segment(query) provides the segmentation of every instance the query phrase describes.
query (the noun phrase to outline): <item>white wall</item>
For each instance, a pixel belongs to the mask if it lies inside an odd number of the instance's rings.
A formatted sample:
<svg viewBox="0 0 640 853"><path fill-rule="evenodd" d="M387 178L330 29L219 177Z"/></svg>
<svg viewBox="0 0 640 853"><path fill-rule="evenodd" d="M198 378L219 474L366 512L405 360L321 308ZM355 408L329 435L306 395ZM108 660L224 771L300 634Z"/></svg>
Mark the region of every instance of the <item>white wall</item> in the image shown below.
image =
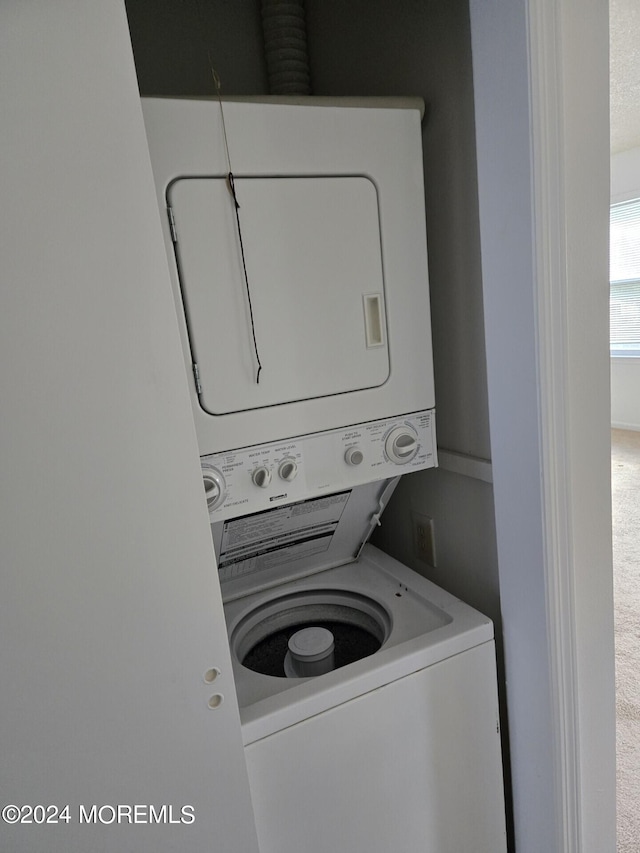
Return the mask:
<svg viewBox="0 0 640 853"><path fill-rule="evenodd" d="M493 1L471 3L477 140L485 320L489 374L492 452L502 611L508 681L508 702L516 851L561 851L557 844L557 794L550 782L553 770L553 731L548 664L550 657L545 611L543 523L539 480L540 474L538 399L533 283L534 277L532 246L533 214L531 191L528 54L526 3Z"/></svg>
<svg viewBox="0 0 640 853"><path fill-rule="evenodd" d="M0 824L0 849L9 853L101 853L222 850L257 851L235 691L185 375L123 3L119 0L7 0L0 5L0 172L3 191L0 309L0 386L2 390L2 428L0 432L0 804L69 806L68 818L53 824ZM149 824L142 809L138 823L113 823L81 824L79 810L96 804L110 821L110 806L172 806L177 821L185 804L194 807L194 823ZM213 692L225 697L217 711L207 706ZM214 686L203 675L214 666L221 672Z"/></svg>
<svg viewBox="0 0 640 853"><path fill-rule="evenodd" d="M611 486L609 320L609 123L609 3L605 0L562 0L553 57L561 66L563 141L564 259L567 326L563 339L566 357L565 415L567 454L563 475L568 501L568 555L571 561L570 573L565 572L565 553L558 551L549 580L565 584L567 603L560 594L552 617L555 635L574 651L571 693L576 706L571 719L576 748L575 771L579 793L576 804L581 853L612 853L616 849L615 754L615 683L611 517ZM542 479L552 476L562 458L546 458ZM543 33L535 47L549 65L552 59L544 54L546 40ZM543 119L545 95L538 93L539 124ZM535 9L541 16L546 11L547 3L536 0ZM553 186L553 164L547 164L547 182ZM573 636L568 640L564 634L573 615ZM564 520L564 512L548 507L557 519ZM547 348L552 367L555 350ZM546 523L547 536L555 529ZM553 671L559 675L558 659Z"/></svg>
<svg viewBox="0 0 640 853"><path fill-rule="evenodd" d="M611 155L611 170L610 174L611 202L615 203L633 199L640 198L640 147Z"/></svg>
<svg viewBox="0 0 640 853"><path fill-rule="evenodd" d="M640 358L628 357L612 357L611 362L611 416L612 426L623 429L640 430ZM640 198L640 147L616 154L611 157L611 202L615 203Z"/></svg>
<svg viewBox="0 0 640 853"><path fill-rule="evenodd" d="M640 358L628 357L611 357L611 423L614 428L636 431L640 430Z"/></svg>
<svg viewBox="0 0 640 853"><path fill-rule="evenodd" d="M615 850L615 723L611 536L607 238L608 224L608 5L606 0L471 0L482 250L494 489L506 658L517 853L547 851L611 853Z"/></svg>

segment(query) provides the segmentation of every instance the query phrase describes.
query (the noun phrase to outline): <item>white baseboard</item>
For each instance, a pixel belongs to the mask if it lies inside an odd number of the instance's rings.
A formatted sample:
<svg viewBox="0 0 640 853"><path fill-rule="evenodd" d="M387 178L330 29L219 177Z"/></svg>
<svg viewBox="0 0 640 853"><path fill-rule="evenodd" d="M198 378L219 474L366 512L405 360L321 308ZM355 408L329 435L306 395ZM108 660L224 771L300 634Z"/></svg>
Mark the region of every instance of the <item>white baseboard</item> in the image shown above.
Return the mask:
<svg viewBox="0 0 640 853"><path fill-rule="evenodd" d="M613 430L616 429L630 431L640 431L640 425L636 424L631 424L616 422L612 422L611 426Z"/></svg>

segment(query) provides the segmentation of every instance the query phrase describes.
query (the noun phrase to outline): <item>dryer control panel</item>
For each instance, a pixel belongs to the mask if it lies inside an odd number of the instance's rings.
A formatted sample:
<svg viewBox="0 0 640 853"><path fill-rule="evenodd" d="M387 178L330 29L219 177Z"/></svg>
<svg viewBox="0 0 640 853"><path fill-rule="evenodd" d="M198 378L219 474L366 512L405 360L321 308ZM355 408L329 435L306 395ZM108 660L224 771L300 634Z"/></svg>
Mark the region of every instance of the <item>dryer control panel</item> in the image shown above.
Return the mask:
<svg viewBox="0 0 640 853"><path fill-rule="evenodd" d="M204 487L212 522L269 509L281 505L396 476L405 473L436 466L435 410L421 412L358 424L343 428L315 433L273 443L262 444L201 457Z"/></svg>

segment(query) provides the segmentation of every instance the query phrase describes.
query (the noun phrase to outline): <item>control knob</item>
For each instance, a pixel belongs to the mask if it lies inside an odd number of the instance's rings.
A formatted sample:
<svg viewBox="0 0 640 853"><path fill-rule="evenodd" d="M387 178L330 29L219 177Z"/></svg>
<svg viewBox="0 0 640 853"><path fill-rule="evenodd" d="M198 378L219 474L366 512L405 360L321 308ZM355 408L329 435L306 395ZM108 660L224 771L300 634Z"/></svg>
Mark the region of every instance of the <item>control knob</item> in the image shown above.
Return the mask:
<svg viewBox="0 0 640 853"><path fill-rule="evenodd" d="M253 470L252 475L252 482L257 486L261 488L267 488L271 481L271 472L266 466L261 466Z"/></svg>
<svg viewBox="0 0 640 853"><path fill-rule="evenodd" d="M352 446L347 449L344 456L346 463L351 466L356 466L361 464L364 458L364 455L361 449L357 446Z"/></svg>
<svg viewBox="0 0 640 853"><path fill-rule="evenodd" d="M226 483L222 474L219 470L212 466L208 465L202 465L203 482L207 504L209 511L213 511L223 503L226 496Z"/></svg>
<svg viewBox="0 0 640 853"><path fill-rule="evenodd" d="M292 481L296 477L298 469L297 464L294 459L288 458L280 463L278 470L279 477L283 480L288 481Z"/></svg>
<svg viewBox="0 0 640 853"><path fill-rule="evenodd" d="M392 429L386 438L385 445L385 450L389 459L396 464L405 464L411 460L416 454L418 450L418 436L412 428L406 425L402 425Z"/></svg>

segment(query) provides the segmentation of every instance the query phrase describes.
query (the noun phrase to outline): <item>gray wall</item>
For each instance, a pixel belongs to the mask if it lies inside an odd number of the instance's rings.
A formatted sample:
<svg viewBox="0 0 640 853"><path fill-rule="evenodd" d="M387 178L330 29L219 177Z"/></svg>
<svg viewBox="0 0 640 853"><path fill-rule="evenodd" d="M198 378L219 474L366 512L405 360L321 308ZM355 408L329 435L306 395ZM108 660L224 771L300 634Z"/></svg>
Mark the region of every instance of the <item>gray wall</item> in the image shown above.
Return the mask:
<svg viewBox="0 0 640 853"><path fill-rule="evenodd" d="M215 91L211 72L210 59L220 78L223 94L247 95L267 93L267 75L262 49L262 34L258 0L126 0L126 7L135 59L139 88L142 95L214 95Z"/></svg>

